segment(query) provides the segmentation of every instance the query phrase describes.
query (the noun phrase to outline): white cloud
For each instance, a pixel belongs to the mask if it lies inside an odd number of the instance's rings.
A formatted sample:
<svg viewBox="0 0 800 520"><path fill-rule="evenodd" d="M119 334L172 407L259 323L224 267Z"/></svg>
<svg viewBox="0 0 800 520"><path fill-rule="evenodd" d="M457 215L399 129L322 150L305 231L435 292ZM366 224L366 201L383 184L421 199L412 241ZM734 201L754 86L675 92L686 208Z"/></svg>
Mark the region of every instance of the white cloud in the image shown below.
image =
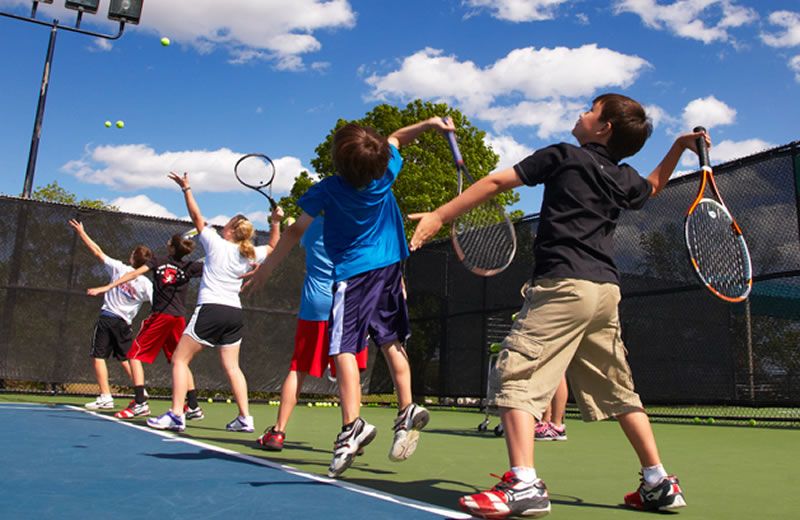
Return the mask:
<svg viewBox="0 0 800 520"><path fill-rule="evenodd" d="M657 105L645 105L645 110L647 115L651 120L654 129L663 125L670 126L674 125L679 121L674 117L672 116L661 107Z"/></svg>
<svg viewBox="0 0 800 520"><path fill-rule="evenodd" d="M633 13L639 16L645 25L653 29L662 30L666 29L678 36L701 41L707 44L716 41L726 42L731 40L729 29L740 27L755 22L759 17L755 10L739 5L733 0L678 0L666 5L659 4L657 0L618 0L614 6L615 13Z"/></svg>
<svg viewBox="0 0 800 520"><path fill-rule="evenodd" d="M154 37L168 36L174 44L192 45L200 54L222 49L230 54L232 63L242 63L254 60L266 60L283 70L300 70L306 68L301 56L321 50L321 44L314 34L319 31L355 27L356 15L348 0L164 0L146 2L142 15L142 26L129 26L127 30L137 30L152 33ZM39 10L45 15L73 19L76 12L67 10L58 3L51 5L39 4ZM103 2L97 16L84 17L84 24L99 24L111 27L104 14L107 2ZM31 6L28 0L0 0L0 5L21 6Z"/></svg>
<svg viewBox="0 0 800 520"><path fill-rule="evenodd" d="M733 124L735 122L737 111L712 95L708 97L696 99L687 104L683 111L682 117L684 126L686 130L691 129L697 126L703 126L708 129L718 126Z"/></svg>
<svg viewBox="0 0 800 520"><path fill-rule="evenodd" d="M75 176L83 182L105 185L112 189L130 191L151 188L177 189L175 183L166 176L172 170L178 173L188 172L194 192L227 192L245 189L236 181L233 171L234 164L244 154L225 148L211 151L203 150L158 153L152 148L144 144L98 146L88 149L83 158L71 161L62 166L62 170ZM306 169L298 158L287 156L273 159L277 173L273 186L273 197L288 194L296 176Z"/></svg>
<svg viewBox="0 0 800 520"><path fill-rule="evenodd" d="M138 195L131 197L119 197L111 201L110 204L117 207L121 212L138 214L150 216L176 219L178 217L163 206L155 202L145 195Z"/></svg>
<svg viewBox="0 0 800 520"><path fill-rule="evenodd" d="M725 140L719 143L714 144L708 153L712 164L721 164L736 159L749 156L770 148L774 148L777 145L755 138L739 141ZM688 151L682 155L681 165L697 168L698 164L697 155L690 151Z"/></svg>
<svg viewBox="0 0 800 520"><path fill-rule="evenodd" d="M491 147L495 153L499 155L499 161L496 170L501 170L512 166L531 154L534 150L516 141L512 136L506 135L492 135L487 133L484 139L485 144Z"/></svg>
<svg viewBox="0 0 800 520"><path fill-rule="evenodd" d="M770 14L768 19L770 24L780 27L783 30L776 33L761 33L761 39L767 45L773 47L790 47L800 45L800 13L788 11L777 11Z"/></svg>
<svg viewBox="0 0 800 520"><path fill-rule="evenodd" d="M96 38L93 40L94 46L89 48L92 51L110 52L113 48L113 44L112 41L106 39L100 38Z"/></svg>
<svg viewBox="0 0 800 520"><path fill-rule="evenodd" d="M524 22L548 20L554 18L556 8L568 0L464 0L463 4L478 11L490 9L494 18L514 22Z"/></svg>
<svg viewBox="0 0 800 520"><path fill-rule="evenodd" d="M483 69L471 61L459 61L455 55L445 55L441 49L426 48L403 59L398 69L383 75L373 74L365 79L372 88L371 97L376 100L425 98L457 105L467 114L492 122L498 131L511 126L539 126L539 136L544 138L557 132L569 130L584 104L582 98L607 87L625 87L633 83L643 70L651 66L646 60L590 44L575 48L560 47L539 49L531 47L516 49Z"/></svg>
<svg viewBox="0 0 800 520"><path fill-rule="evenodd" d="M795 80L800 84L800 54L792 58L789 62L789 66L791 70L795 73Z"/></svg>

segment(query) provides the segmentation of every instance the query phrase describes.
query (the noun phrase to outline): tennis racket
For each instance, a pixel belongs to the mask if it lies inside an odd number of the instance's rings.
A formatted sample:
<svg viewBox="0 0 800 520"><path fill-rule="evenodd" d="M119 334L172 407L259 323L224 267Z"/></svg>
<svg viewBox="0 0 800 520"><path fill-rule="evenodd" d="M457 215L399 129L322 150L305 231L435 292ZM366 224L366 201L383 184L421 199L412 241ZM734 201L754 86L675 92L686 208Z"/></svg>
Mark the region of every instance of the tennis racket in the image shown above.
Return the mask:
<svg viewBox="0 0 800 520"><path fill-rule="evenodd" d="M515 255L517 246L515 230L503 208L496 200L492 199L477 206L454 220L451 226L451 241L457 257L468 270L477 275L487 277L500 273L510 265ZM465 164L459 149L454 131L446 134L457 170L458 195L475 182Z"/></svg>
<svg viewBox="0 0 800 520"><path fill-rule="evenodd" d="M238 159L234 167L234 172L237 179L241 184L258 192L267 198L272 211L278 206L272 195L272 184L276 174L276 169L272 160L267 155L254 153L252 154L247 154Z"/></svg>
<svg viewBox="0 0 800 520"><path fill-rule="evenodd" d="M740 302L746 299L752 287L751 258L741 229L725 204L716 185L710 164L707 145L703 137L699 137L696 142L702 175L699 189L695 199L689 208L685 220L685 239L691 265L699 279L711 293L727 302ZM712 198L705 197L706 186L710 186ZM704 127L696 127L695 132L705 132Z"/></svg>

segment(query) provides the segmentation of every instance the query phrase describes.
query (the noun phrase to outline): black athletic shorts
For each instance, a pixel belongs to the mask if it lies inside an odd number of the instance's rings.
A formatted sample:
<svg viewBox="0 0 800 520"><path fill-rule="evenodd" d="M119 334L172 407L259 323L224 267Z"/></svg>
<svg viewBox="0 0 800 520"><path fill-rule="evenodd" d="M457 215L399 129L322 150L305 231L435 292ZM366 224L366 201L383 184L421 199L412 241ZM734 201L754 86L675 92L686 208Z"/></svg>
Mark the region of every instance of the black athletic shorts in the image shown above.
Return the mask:
<svg viewBox="0 0 800 520"><path fill-rule="evenodd" d="M101 314L96 323L92 340L91 352L90 354L92 358L107 359L113 354L114 358L124 362L127 358L127 353L131 346L133 337L131 326L122 318Z"/></svg>
<svg viewBox="0 0 800 520"><path fill-rule="evenodd" d="M222 346L238 344L242 340L243 318L243 313L241 308L217 304L204 304L196 307L193 315L184 333L205 346Z"/></svg>

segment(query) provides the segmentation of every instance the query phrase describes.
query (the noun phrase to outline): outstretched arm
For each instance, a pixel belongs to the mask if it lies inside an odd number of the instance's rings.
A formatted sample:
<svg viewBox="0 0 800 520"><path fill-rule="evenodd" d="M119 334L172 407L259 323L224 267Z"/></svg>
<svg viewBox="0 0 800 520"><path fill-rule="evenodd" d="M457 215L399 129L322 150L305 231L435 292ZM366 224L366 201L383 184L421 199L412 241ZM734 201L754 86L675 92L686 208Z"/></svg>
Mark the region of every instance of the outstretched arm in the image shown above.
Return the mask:
<svg viewBox="0 0 800 520"><path fill-rule="evenodd" d="M83 224L75 219L69 220L69 224L75 231L89 250L101 263L105 263L105 254L101 248L91 238L85 230Z"/></svg>
<svg viewBox="0 0 800 520"><path fill-rule="evenodd" d="M242 290L250 293L259 291L263 286L271 275L274 270L285 258L299 241L306 230L313 220L313 217L303 212L294 224L291 225L283 234L271 254L267 256L266 260L255 269L243 277L251 278L243 285Z"/></svg>
<svg viewBox="0 0 800 520"><path fill-rule="evenodd" d="M270 234L269 241L267 245L267 253L270 254L275 248L281 236L280 226L284 215L284 211L280 206L276 206L276 208L272 211L270 219Z"/></svg>
<svg viewBox="0 0 800 520"><path fill-rule="evenodd" d="M91 296L97 296L105 293L113 289L118 286L128 282L148 272L151 269L146 265L144 265L135 270L125 273L119 278L106 285L87 289L87 294Z"/></svg>
<svg viewBox="0 0 800 520"><path fill-rule="evenodd" d="M451 131L455 131L455 127L449 118L443 118L435 116L430 118L397 130L391 134L388 138L389 143L393 145L397 148L404 146L414 141L419 135L427 130L434 129L444 132Z"/></svg>
<svg viewBox="0 0 800 520"><path fill-rule="evenodd" d="M411 240L410 247L413 252L438 233L442 225L451 222L464 213L499 194L521 186L522 182L512 167L483 177L461 194L432 212L411 214L408 219L419 221Z"/></svg>
<svg viewBox="0 0 800 520"><path fill-rule="evenodd" d="M692 132L678 136L662 160L650 174L647 179L652 186L652 196L657 195L666 185L684 151L689 149L697 153L696 144L696 139L702 136L705 139L707 146L711 147L711 141L709 135L705 132Z"/></svg>
<svg viewBox="0 0 800 520"><path fill-rule="evenodd" d="M198 233L202 232L205 226L205 221L195 200L191 191L191 187L189 183L189 178L188 173L184 172L182 176L181 176L174 172L170 172L168 177L178 184L184 195L185 201L189 215L196 228Z"/></svg>

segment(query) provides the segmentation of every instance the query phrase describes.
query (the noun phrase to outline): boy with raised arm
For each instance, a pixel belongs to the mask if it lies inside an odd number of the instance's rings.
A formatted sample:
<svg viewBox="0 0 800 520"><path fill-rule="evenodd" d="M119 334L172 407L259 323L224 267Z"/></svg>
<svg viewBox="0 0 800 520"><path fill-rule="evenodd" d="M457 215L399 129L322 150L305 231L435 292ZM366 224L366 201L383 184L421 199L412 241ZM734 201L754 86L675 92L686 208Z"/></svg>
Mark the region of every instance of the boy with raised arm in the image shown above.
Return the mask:
<svg viewBox="0 0 800 520"><path fill-rule="evenodd" d="M420 221L410 242L413 251L462 213L500 193L525 185L545 184L540 223L534 245L534 269L532 282L525 290L525 302L506 339L496 364L501 386L496 398L506 436L510 469L492 489L460 498L461 508L474 515L489 518L505 518L511 516L541 517L550 511L549 491L534 469L534 431L566 371L573 393L585 421L616 418L641 462L641 483L638 490L623 497L626 505L641 510L673 510L687 505L677 478L667 473L662 465L652 429L634 385L621 336L618 308L620 299L619 276L613 260L613 234L622 209L640 209L648 199L663 189L685 149L695 150L695 139L705 134L689 133L678 137L661 162L646 179L620 160L639 152L653 129L641 104L617 93L596 97L590 110L581 115L571 132L581 146L559 143L537 151L513 167L482 178L459 196L432 212L409 216Z"/></svg>

